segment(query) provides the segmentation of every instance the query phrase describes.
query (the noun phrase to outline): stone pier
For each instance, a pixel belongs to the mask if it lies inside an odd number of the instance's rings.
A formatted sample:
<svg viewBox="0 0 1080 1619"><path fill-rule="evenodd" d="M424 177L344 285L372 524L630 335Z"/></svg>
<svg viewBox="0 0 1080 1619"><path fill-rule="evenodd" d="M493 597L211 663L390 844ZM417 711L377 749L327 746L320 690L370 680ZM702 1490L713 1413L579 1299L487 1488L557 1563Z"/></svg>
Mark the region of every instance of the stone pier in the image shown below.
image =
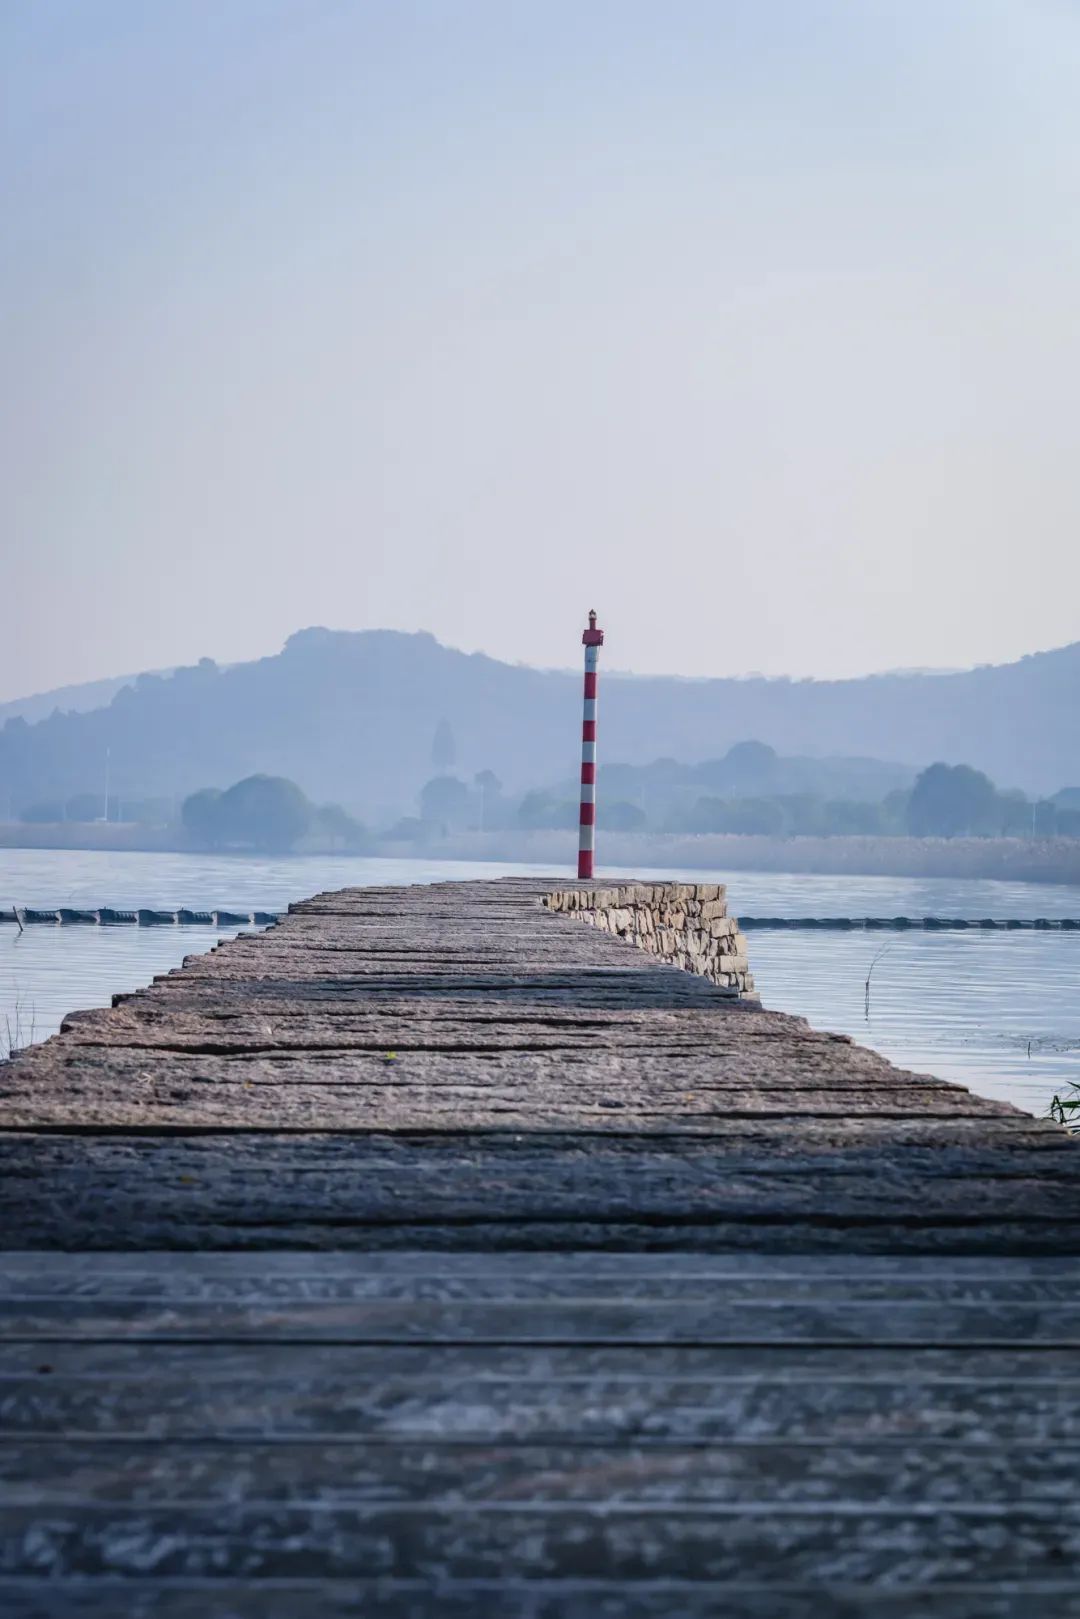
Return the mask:
<svg viewBox="0 0 1080 1619"><path fill-rule="evenodd" d="M746 941L735 918L728 916L725 889L722 885L668 882L604 888L579 886L550 893L543 901L549 909L566 913L637 946L673 966L707 978L714 986L732 991L741 998L756 998L748 961Z"/></svg>
<svg viewBox="0 0 1080 1619"><path fill-rule="evenodd" d="M102 1011L72 1014L57 1037L0 1068L0 1611L9 1619L299 1619L362 1614L370 1619L1076 1619L1080 1614L1080 1148L1059 1129L756 1005L744 946L719 889L512 880L322 894Z"/></svg>

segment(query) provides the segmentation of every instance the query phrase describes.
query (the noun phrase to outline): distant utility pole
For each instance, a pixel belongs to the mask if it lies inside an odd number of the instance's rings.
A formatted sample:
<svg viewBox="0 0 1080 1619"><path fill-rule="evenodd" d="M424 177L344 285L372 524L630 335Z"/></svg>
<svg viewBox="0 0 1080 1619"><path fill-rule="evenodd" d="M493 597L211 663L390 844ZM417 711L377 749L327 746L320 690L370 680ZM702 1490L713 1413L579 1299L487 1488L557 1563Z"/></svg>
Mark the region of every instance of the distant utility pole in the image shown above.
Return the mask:
<svg viewBox="0 0 1080 1619"><path fill-rule="evenodd" d="M589 612L589 624L582 637L585 653L584 693L579 831L578 878L592 878L594 873L596 782L596 725L598 652L604 641L604 632L596 627L597 614L594 610Z"/></svg>

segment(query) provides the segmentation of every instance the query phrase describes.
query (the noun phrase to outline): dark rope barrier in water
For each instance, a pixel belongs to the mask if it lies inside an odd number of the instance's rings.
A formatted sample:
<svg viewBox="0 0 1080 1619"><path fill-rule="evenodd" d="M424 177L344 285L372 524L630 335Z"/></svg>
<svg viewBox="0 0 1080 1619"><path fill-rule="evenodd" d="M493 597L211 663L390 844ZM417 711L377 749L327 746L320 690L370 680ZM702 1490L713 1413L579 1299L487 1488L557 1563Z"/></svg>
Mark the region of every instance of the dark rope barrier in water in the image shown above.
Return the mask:
<svg viewBox="0 0 1080 1619"><path fill-rule="evenodd" d="M1080 920L1067 918L1003 919L984 918L980 919L929 916L921 917L755 917L740 915L740 926L745 930L827 930L902 931L911 930L934 931L1080 931Z"/></svg>
<svg viewBox="0 0 1080 1619"><path fill-rule="evenodd" d="M197 911L184 908L176 910L162 910L146 908L118 909L103 907L95 909L16 907L10 910L0 910L0 922L22 927L37 924L65 925L191 926L223 927L268 926L279 921L279 914L263 910L242 912L220 909Z"/></svg>
<svg viewBox="0 0 1080 1619"><path fill-rule="evenodd" d="M1080 931L1080 919L1064 918L1006 919L942 917L760 917L740 915L739 922L743 930L924 931ZM17 907L11 910L0 910L0 924L105 925L170 926L270 926L279 920L280 913L260 910L243 912L219 909L200 911L186 909L164 910L146 908L118 909L103 907L95 909Z"/></svg>

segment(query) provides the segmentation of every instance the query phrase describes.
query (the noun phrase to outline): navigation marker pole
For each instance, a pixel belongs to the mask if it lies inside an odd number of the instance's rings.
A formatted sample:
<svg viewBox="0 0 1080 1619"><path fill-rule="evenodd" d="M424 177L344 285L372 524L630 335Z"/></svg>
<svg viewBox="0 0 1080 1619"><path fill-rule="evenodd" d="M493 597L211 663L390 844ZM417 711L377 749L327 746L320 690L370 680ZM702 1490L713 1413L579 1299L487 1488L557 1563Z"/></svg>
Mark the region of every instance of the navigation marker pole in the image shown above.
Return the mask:
<svg viewBox="0 0 1080 1619"><path fill-rule="evenodd" d="M582 637L585 653L585 660L579 831L578 878L592 879L594 872L596 777L596 722L598 654L604 640L604 632L596 627L596 613L593 609L589 614L589 624Z"/></svg>

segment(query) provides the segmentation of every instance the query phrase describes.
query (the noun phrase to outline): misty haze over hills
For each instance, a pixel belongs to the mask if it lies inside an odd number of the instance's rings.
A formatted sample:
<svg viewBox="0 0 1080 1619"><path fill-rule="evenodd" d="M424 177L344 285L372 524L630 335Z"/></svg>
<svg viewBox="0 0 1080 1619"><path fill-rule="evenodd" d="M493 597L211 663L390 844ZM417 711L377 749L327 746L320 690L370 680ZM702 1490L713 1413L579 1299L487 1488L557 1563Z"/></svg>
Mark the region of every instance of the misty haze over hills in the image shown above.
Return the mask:
<svg viewBox="0 0 1080 1619"><path fill-rule="evenodd" d="M306 630L293 635L279 654L222 670L209 659L167 675L143 675L116 690L109 680L61 694L69 709L33 723L17 715L0 728L0 808L16 812L33 801L100 788L108 749L113 792L124 796L178 796L260 771L290 777L318 800L333 800L371 817L409 807L433 770L431 750L435 729L444 718L453 730L460 774L492 769L511 789L563 778L576 769L581 681L577 671L540 671L450 649L427 634ZM916 768L938 759L973 764L1002 784L1045 794L1080 780L1080 736L1075 721L1080 685L1080 642L1008 664L949 674L890 674L838 681L767 679L691 679L610 674L601 677L601 752L605 761L642 764L664 756L691 763L719 757L735 742L754 737L788 755L867 755ZM111 697L106 706L74 712L89 692ZM8 707L35 712L29 701Z"/></svg>
<svg viewBox="0 0 1080 1619"><path fill-rule="evenodd" d="M31 723L47 718L56 710L63 712L83 712L106 706L122 687L133 684L138 675L129 674L62 687L0 703L0 728L9 718L20 717ZM158 674L170 674L173 670L158 670Z"/></svg>

